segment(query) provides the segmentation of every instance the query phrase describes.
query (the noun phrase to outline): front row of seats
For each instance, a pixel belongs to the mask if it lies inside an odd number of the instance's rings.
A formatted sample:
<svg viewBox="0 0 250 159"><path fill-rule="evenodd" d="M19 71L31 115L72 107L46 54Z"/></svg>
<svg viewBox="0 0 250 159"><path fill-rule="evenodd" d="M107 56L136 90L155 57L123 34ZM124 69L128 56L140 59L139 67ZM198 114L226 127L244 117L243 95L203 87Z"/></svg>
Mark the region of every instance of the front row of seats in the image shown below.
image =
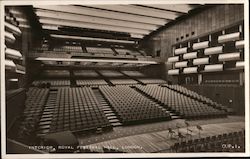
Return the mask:
<svg viewBox="0 0 250 159"><path fill-rule="evenodd" d="M243 129L242 131L238 131L227 133L212 136L204 137L206 138L193 139L186 141L178 142L173 145L170 148L172 153L173 152L244 152L245 150L245 132Z"/></svg>

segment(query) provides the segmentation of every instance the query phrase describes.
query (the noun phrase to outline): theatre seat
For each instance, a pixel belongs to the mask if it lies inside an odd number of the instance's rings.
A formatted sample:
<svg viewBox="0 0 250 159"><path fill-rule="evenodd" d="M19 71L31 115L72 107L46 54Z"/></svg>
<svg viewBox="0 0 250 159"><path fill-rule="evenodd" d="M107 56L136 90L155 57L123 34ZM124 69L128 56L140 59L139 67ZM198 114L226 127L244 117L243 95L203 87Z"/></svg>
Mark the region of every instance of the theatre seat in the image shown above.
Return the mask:
<svg viewBox="0 0 250 159"><path fill-rule="evenodd" d="M208 104L199 101L182 94L176 91L170 89L166 87L162 87L155 85L148 85L146 86L136 86L136 88L145 94L156 100L160 103L164 105L169 109L170 109L176 113L184 118L189 119L207 118L224 117L226 116L226 112L224 110L220 110L208 105Z"/></svg>
<svg viewBox="0 0 250 159"><path fill-rule="evenodd" d="M118 115L118 117L123 124L132 124L160 120L166 119L164 120L170 119L170 114L165 111L157 104L142 95L135 90L127 86L116 86L112 87L108 86L101 86L100 89L103 94Z"/></svg>
<svg viewBox="0 0 250 159"><path fill-rule="evenodd" d="M40 118L43 112L43 107L46 101L49 91L49 89L43 89L32 87L31 89L30 87L27 93L27 98L25 102L25 108L22 117L23 120L18 122L20 122L18 133L17 139L25 141L25 140L29 141L36 135L35 133L37 129L37 127L39 123Z"/></svg>
<svg viewBox="0 0 250 159"><path fill-rule="evenodd" d="M100 105L95 96L91 88L87 87L75 88L66 87L62 87L58 89L56 101L56 107L55 105L52 121L50 127L49 133L53 133L63 131L82 131L91 130L95 131L99 128L107 129L112 127L104 114L103 110L101 110Z"/></svg>
<svg viewBox="0 0 250 159"><path fill-rule="evenodd" d="M186 141L178 142L174 143L170 148L172 153L173 152L244 152L245 150L245 130L241 130L243 131L238 131L220 134L218 135L208 136L204 138L200 138L190 139Z"/></svg>

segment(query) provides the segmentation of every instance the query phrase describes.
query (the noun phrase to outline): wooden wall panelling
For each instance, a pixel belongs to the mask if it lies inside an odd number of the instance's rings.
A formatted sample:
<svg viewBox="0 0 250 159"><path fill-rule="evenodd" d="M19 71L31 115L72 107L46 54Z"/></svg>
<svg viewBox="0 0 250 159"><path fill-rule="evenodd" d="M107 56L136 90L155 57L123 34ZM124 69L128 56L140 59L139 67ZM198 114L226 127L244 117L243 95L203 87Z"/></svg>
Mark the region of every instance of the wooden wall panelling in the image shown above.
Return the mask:
<svg viewBox="0 0 250 159"><path fill-rule="evenodd" d="M160 57L167 62L167 58L173 55L172 48L173 44L177 43L176 38L180 38L178 42L186 40L212 31L226 26L237 22L244 19L243 14L244 16L244 6L240 4L229 4L223 5L216 5L212 7L203 10L196 14L190 16L182 20L177 22L173 25L157 33L141 42L141 46L147 50L152 52L152 54L156 54L157 50L161 49L162 54L166 54ZM194 35L190 35L189 37L185 37L186 34L191 34L192 31L194 31ZM167 66L167 70L172 68ZM185 38L180 39L182 35Z"/></svg>
<svg viewBox="0 0 250 159"><path fill-rule="evenodd" d="M225 7L225 15L229 15L227 16L225 16L225 25L228 25L229 23L230 12L229 7L227 4Z"/></svg>
<svg viewBox="0 0 250 159"><path fill-rule="evenodd" d="M236 113L237 114L244 115L244 104L245 106L244 97L244 88L242 87L229 87L231 86L225 87L219 87L215 85L204 85L201 87L198 85L184 85L184 87L185 87L196 92L209 98L212 99L212 100L229 107L233 108Z"/></svg>

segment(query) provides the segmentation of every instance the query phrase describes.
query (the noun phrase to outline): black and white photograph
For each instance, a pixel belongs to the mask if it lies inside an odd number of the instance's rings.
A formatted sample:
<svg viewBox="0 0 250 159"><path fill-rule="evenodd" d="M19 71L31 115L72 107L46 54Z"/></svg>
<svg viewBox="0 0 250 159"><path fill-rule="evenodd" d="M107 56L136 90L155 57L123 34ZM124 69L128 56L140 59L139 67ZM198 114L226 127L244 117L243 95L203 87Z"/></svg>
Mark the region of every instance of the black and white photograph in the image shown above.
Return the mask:
<svg viewBox="0 0 250 159"><path fill-rule="evenodd" d="M249 155L249 13L248 1L240 0L235 2L223 0L218 3L211 1L198 0L194 1L114 1L45 1L33 0L23 1L7 0L1 2L1 132L1 148L2 158L86 158L163 157L245 156Z"/></svg>

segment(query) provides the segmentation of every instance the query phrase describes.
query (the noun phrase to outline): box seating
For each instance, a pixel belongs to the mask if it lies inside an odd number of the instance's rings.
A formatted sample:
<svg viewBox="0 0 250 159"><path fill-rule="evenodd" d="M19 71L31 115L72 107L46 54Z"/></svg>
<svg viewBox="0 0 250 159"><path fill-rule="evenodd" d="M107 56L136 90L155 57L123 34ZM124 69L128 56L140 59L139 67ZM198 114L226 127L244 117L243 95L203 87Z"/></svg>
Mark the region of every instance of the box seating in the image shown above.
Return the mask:
<svg viewBox="0 0 250 159"><path fill-rule="evenodd" d="M87 87L76 88L62 87L58 89L57 99L52 121L50 128L50 133L54 132L65 131L69 130L73 131L96 130L97 128L101 128L105 129L107 128L111 128L111 126L103 111L100 109L100 105L95 96L91 88Z"/></svg>
<svg viewBox="0 0 250 159"><path fill-rule="evenodd" d="M138 78L139 81L145 84L161 84L168 83L164 80L160 79L146 78Z"/></svg>
<svg viewBox="0 0 250 159"><path fill-rule="evenodd" d="M227 111L231 111L230 109L225 106L222 105L216 102L212 101L212 100L193 91L186 89L186 88L179 85L169 85L165 84L162 86L165 86L169 88L185 95L202 102L203 103L210 105L216 108L217 109L223 110L229 112Z"/></svg>
<svg viewBox="0 0 250 159"><path fill-rule="evenodd" d="M26 138L34 137L36 129L43 111L43 108L45 104L49 91L49 89L43 89L32 87L28 90L27 94L27 98L25 102L25 108L23 114L23 120L22 120L20 125L19 126L18 135L17 137L22 140L22 139L27 142Z"/></svg>
<svg viewBox="0 0 250 159"><path fill-rule="evenodd" d="M213 107L194 99L172 90L166 87L162 87L155 85L149 85L145 86L136 86L136 88L157 101L162 104L166 106L170 109L178 114L183 117L189 119L201 118L216 117L222 117L226 116L226 112L222 110L220 110L213 108Z"/></svg>
<svg viewBox="0 0 250 159"><path fill-rule="evenodd" d="M209 136L205 138L196 139L192 139L187 141L178 142L171 146L170 148L172 152L244 152L245 150L245 132L244 130L242 131L238 131L221 134L213 136Z"/></svg>
<svg viewBox="0 0 250 159"><path fill-rule="evenodd" d="M161 108L154 102L147 98L142 95L135 90L127 86L118 86L112 87L106 86L102 86L100 87L99 87L101 91L110 104L118 114L118 117L123 124L129 124L141 122L146 121L152 121L156 120L169 119L170 117L169 113L168 113Z"/></svg>
<svg viewBox="0 0 250 159"><path fill-rule="evenodd" d="M45 79L47 80L37 80L32 82L32 85L36 86L40 86L46 84L50 84L52 86L69 86L70 84L70 80L61 80L57 79L53 80L49 80Z"/></svg>

